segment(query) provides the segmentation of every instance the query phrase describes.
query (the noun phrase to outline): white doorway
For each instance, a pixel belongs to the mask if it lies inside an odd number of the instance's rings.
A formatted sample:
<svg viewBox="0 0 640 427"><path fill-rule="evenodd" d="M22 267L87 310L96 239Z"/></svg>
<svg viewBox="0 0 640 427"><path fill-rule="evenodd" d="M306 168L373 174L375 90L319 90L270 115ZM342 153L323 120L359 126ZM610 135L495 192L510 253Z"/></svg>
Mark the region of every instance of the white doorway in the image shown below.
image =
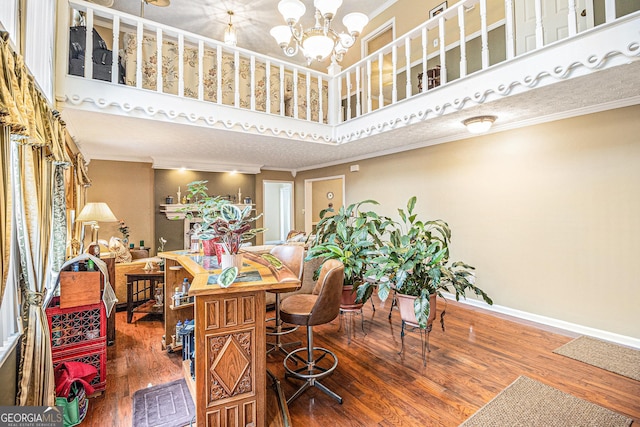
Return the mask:
<svg viewBox="0 0 640 427"><path fill-rule="evenodd" d="M263 198L264 202L263 211L263 225L267 229L264 233L264 244L277 244L285 242L287 234L294 228L294 210L293 189L294 183L291 181L263 181Z"/></svg>
<svg viewBox="0 0 640 427"><path fill-rule="evenodd" d="M545 46L556 41L568 37L569 31L568 17L569 13L568 0L517 0L514 9L516 41L516 56L535 49L536 49L536 27L541 24L543 42ZM594 13L593 0L576 0L576 26L578 32L594 27ZM536 18L535 5L537 1L541 1L540 5L541 11L541 23L537 22Z"/></svg>
<svg viewBox="0 0 640 427"><path fill-rule="evenodd" d="M305 232L309 235L315 231L315 226L319 220L319 212L324 209L331 207L336 211L340 209L345 203L345 175L334 176L305 180L305 199L304 206Z"/></svg>

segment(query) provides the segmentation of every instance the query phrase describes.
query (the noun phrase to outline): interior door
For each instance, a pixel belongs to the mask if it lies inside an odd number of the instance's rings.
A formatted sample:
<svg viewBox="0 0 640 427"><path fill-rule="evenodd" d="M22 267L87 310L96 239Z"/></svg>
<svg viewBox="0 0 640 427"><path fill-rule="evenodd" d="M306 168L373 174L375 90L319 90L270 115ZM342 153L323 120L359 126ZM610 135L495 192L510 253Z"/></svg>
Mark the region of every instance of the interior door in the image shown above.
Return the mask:
<svg viewBox="0 0 640 427"><path fill-rule="evenodd" d="M294 228L293 219L294 206L293 203L293 187L294 183L289 181L263 181L263 188L264 199L263 214L264 212L263 221L264 226L267 230L264 233L264 244L276 244L284 242L289 231Z"/></svg>
<svg viewBox="0 0 640 427"><path fill-rule="evenodd" d="M516 40L516 56L536 49L536 28L537 24L535 8L536 2L540 1L541 11L541 23L543 31L543 44L547 45L558 40L568 37L569 0L516 0L514 4L514 20ZM579 32L594 26L593 0L575 0L577 20L577 27Z"/></svg>

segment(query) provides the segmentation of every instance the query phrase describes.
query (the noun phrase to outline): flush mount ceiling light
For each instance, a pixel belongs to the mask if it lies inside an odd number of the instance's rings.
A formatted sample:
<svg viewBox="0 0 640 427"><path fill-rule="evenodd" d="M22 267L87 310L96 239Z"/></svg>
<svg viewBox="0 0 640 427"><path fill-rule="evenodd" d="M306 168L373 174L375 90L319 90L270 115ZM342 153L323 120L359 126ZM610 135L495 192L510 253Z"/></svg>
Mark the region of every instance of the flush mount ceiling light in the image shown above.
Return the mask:
<svg viewBox="0 0 640 427"><path fill-rule="evenodd" d="M345 52L353 45L365 26L368 22L368 18L365 14L357 12L347 14L343 18L343 23L348 33L338 33L332 29L331 25L338 8L342 5L343 0L314 0L315 14L315 26L303 30L302 24L296 29L297 22L306 11L305 5L299 0L281 0L277 7L287 24L273 27L270 32L286 55L291 57L297 54L298 50L302 51L309 64L314 60L322 61L331 55L332 63L341 61Z"/></svg>
<svg viewBox="0 0 640 427"><path fill-rule="evenodd" d="M478 116L467 119L461 122L466 126L467 130L471 133L477 134L487 132L491 127L497 118L496 116L484 115L486 116Z"/></svg>
<svg viewBox="0 0 640 427"><path fill-rule="evenodd" d="M225 30L224 35L224 43L231 46L236 46L237 44L237 35L236 30L233 26L232 21L232 17L235 13L232 11L226 11L229 16L229 21L228 26Z"/></svg>

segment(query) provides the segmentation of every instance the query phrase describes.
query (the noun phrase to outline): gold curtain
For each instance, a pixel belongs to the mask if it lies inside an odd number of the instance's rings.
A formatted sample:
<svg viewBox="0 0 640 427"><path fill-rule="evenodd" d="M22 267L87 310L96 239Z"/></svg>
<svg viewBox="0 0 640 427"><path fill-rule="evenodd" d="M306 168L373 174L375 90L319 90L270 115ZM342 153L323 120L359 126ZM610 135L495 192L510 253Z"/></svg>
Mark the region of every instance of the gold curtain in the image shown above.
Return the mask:
<svg viewBox="0 0 640 427"><path fill-rule="evenodd" d="M22 318L24 331L19 372L19 390L16 404L24 406L52 406L55 400L53 370L49 333L44 304L53 288L59 267L64 262L64 242L55 242L52 236L64 236L66 220L63 173L70 161L65 151L64 126L57 113L50 108L46 100L38 90L21 57L12 51L4 34L0 34L0 124L10 129L10 138L2 138L2 155L11 152L10 174L2 174L4 193L12 191L10 195L3 194L0 210L6 210L9 202L9 219L13 214L13 221L5 222L2 234L3 249L17 250L20 264L20 287L22 303ZM10 232L15 229L18 243L16 249L4 244L6 229ZM5 258L9 255L3 252L3 271Z"/></svg>
<svg viewBox="0 0 640 427"><path fill-rule="evenodd" d="M12 183L10 177L10 134L8 126L0 125L0 183L3 185L0 194L0 270L2 276L0 286L0 305L3 299L4 292L7 282L9 269L11 236L12 224L12 200L11 195Z"/></svg>

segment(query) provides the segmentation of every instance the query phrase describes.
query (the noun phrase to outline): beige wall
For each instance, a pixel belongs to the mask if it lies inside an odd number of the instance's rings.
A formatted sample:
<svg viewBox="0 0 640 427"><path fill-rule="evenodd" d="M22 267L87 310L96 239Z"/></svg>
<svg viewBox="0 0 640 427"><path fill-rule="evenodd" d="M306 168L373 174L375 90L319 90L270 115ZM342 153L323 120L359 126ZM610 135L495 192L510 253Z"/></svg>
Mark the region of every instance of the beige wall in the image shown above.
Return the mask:
<svg viewBox="0 0 640 427"><path fill-rule="evenodd" d="M106 202L118 219L123 219L130 228L130 241L139 247L139 240L144 240L146 246L153 246L154 231L153 170L149 163L127 162L119 162L94 160L89 163L88 170L92 183L87 192L87 202ZM111 236L122 237L118 229L118 223L100 223L99 237L108 241ZM85 233L90 237L90 231L88 226Z"/></svg>
<svg viewBox="0 0 640 427"><path fill-rule="evenodd" d="M441 218L449 223L453 231L452 259L465 261L477 267L477 284L493 297L495 304L640 339L640 287L635 269L640 257L640 120L640 105L627 108L498 133L359 162L360 172L349 173L349 164L297 174L296 181L297 190L304 186L304 179L341 174L346 176L346 204L369 198L378 200L381 204L378 210L397 219L396 208L403 206L411 195L418 196L417 211L427 219ZM303 200L298 198L296 202L296 223L301 225Z"/></svg>
<svg viewBox="0 0 640 427"><path fill-rule="evenodd" d="M343 180L342 178L314 181L312 182L312 223L315 224L321 219L319 215L321 211L328 208L330 203L336 212L342 207L343 193ZM326 194L332 192L334 195L333 199L329 199Z"/></svg>

